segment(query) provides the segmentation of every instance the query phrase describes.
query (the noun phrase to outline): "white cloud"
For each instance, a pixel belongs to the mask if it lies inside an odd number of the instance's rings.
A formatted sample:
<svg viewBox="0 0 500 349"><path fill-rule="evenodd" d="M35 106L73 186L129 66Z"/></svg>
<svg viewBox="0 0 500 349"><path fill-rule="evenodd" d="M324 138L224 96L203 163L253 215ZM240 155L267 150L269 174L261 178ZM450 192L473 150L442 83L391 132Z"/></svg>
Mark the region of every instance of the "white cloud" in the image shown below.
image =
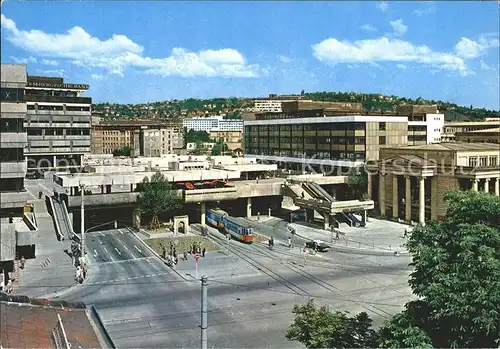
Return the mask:
<svg viewBox="0 0 500 349"><path fill-rule="evenodd" d="M400 69L406 69L407 67L407 65L403 64L397 64L396 67Z"/></svg>
<svg viewBox="0 0 500 349"><path fill-rule="evenodd" d="M366 31L378 31L376 30L378 29L373 26L369 24L364 24L366 25L361 26L361 30L362 29Z"/></svg>
<svg viewBox="0 0 500 349"><path fill-rule="evenodd" d="M33 64L38 62L38 61L35 57L31 56L27 58L20 58L12 56L11 59L14 63L19 64Z"/></svg>
<svg viewBox="0 0 500 349"><path fill-rule="evenodd" d="M488 49L493 48L499 47L499 42L498 38L488 34L482 34L477 41L475 41L465 37L462 37L460 41L456 44L455 49L458 56L469 59L478 57L484 54Z"/></svg>
<svg viewBox="0 0 500 349"><path fill-rule="evenodd" d="M382 1L376 4L377 8L383 12L385 12L387 10L388 6L388 2L386 1Z"/></svg>
<svg viewBox="0 0 500 349"><path fill-rule="evenodd" d="M292 59L286 56L280 55L277 56L277 57L281 62L285 63L289 63L293 60Z"/></svg>
<svg viewBox="0 0 500 349"><path fill-rule="evenodd" d="M423 16L429 14L435 13L436 12L436 8L434 2L435 1L428 1L427 3L426 1L427 7L425 8L420 8L413 11L414 14L418 16Z"/></svg>
<svg viewBox="0 0 500 349"><path fill-rule="evenodd" d="M95 80L100 80L104 79L104 76L103 75L95 74L91 74L91 78Z"/></svg>
<svg viewBox="0 0 500 349"><path fill-rule="evenodd" d="M57 62L58 61L52 60L43 59L39 62L44 65L54 66L58 66L60 64Z"/></svg>
<svg viewBox="0 0 500 349"><path fill-rule="evenodd" d="M152 58L143 55L144 48L123 35L114 34L111 38L104 40L92 36L80 27L73 27L63 34L51 34L36 30L25 31L18 29L14 21L1 14L1 26L7 33L7 40L17 47L46 58L63 58L74 64L90 68L101 68L112 74L123 75L126 68L131 67L141 68L147 73L162 76L198 76L213 77L217 76L228 77L258 77L260 69L258 65L247 65L242 54L235 49L227 48L216 50L204 50L197 52L190 52L183 48L174 48L170 56L163 58ZM47 62L57 62L46 59Z"/></svg>
<svg viewBox="0 0 500 349"><path fill-rule="evenodd" d="M391 21L390 20L390 25L391 25L394 31L394 34L398 36L401 36L405 34L408 28L408 26L404 24L402 19L397 19L399 20Z"/></svg>
<svg viewBox="0 0 500 349"><path fill-rule="evenodd" d="M50 75L54 76L58 76L60 77L64 76L65 71L62 69L47 70L37 69L36 71L41 74L50 76Z"/></svg>
<svg viewBox="0 0 500 349"><path fill-rule="evenodd" d="M316 44L312 45L313 54L319 61L327 63L351 63L396 62L400 63L411 62L423 64L446 70L458 72L462 75L469 75L470 73L463 59L451 53L434 52L428 46L417 46L407 41L396 39L392 39L385 37L368 40L359 40L354 42L344 41L340 41L334 38L330 38Z"/></svg>

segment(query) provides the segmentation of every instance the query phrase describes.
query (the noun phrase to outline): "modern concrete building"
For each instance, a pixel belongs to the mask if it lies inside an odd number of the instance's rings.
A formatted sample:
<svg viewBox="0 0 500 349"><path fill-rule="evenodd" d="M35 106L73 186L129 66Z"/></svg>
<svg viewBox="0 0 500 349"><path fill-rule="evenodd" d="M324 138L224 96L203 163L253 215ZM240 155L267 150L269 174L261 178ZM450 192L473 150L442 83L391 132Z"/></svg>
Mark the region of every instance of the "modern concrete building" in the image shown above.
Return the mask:
<svg viewBox="0 0 500 349"><path fill-rule="evenodd" d="M34 242L33 235L18 229L19 225L23 225L24 207L27 201L31 198L24 187L24 178L26 174L26 163L23 151L27 144L27 136L23 122L26 115L26 104L24 100L24 91L27 79L26 65L1 64L1 108L0 121L1 131L0 140L1 144L0 151L0 237L0 268L6 271L5 275L14 270L14 261L18 253L26 253L26 258L33 254Z"/></svg>
<svg viewBox="0 0 500 349"><path fill-rule="evenodd" d="M483 130L487 130L496 129L500 128L500 119L493 118L483 121L473 121L451 122L446 122L443 127L442 142L452 142L456 140L456 134L460 133L478 131Z"/></svg>
<svg viewBox="0 0 500 349"><path fill-rule="evenodd" d="M360 166L366 161L378 159L380 149L389 146L423 145L437 141L442 115L437 113L427 114L403 112L374 115L363 112L360 104L332 104L324 104L327 102L318 102L319 109L305 109L302 103L309 108L316 103L298 101L283 103L283 113L266 113L256 114L256 120L245 121L244 144L245 156L253 157L262 160L287 163L299 168L305 164L313 168L317 166L348 168Z"/></svg>
<svg viewBox="0 0 500 349"><path fill-rule="evenodd" d="M444 201L444 195L447 191L456 189L482 191L495 195L500 195L500 150L498 144L478 143L443 143L419 146L391 147L380 150L380 160L369 164L368 194L377 204L379 214L390 218L423 223L431 219L441 219L445 216L447 207Z"/></svg>
<svg viewBox="0 0 500 349"><path fill-rule="evenodd" d="M90 97L81 97L81 94L88 90L89 86L85 84L75 84L65 83L63 78L53 77L28 76L24 98L27 106L27 113L25 123L28 136L28 144L25 153L27 157L29 172L54 169L60 170L81 167L81 157L91 151L91 106L92 102Z"/></svg>
<svg viewBox="0 0 500 349"><path fill-rule="evenodd" d="M192 130L197 131L203 131L207 132L214 131L243 131L243 121L238 119L226 119L221 115L217 115L215 116L201 117L187 118L183 120L183 125L186 129L188 131Z"/></svg>
<svg viewBox="0 0 500 349"><path fill-rule="evenodd" d="M184 140L182 123L173 121L167 122L152 120L119 120L114 121L103 121L98 124L93 124L92 129L92 154L112 154L114 150L125 147L130 147L134 152L135 156L143 155L144 156L158 156L172 153L184 146Z"/></svg>
<svg viewBox="0 0 500 349"><path fill-rule="evenodd" d="M232 151L243 147L243 131L212 131L209 133L210 139L217 141L221 140L227 145L228 149Z"/></svg>
<svg viewBox="0 0 500 349"><path fill-rule="evenodd" d="M302 96L281 96L270 94L268 98L258 98L254 100L254 104L253 111L258 113L267 112L275 112L279 113L282 112L282 103L285 102L300 100L304 100ZM311 100L306 100L309 101Z"/></svg>
<svg viewBox="0 0 500 349"><path fill-rule="evenodd" d="M472 131L463 132L459 132L455 134L455 138L457 142L480 143L493 143L500 144L500 127L498 128L494 128L484 129Z"/></svg>

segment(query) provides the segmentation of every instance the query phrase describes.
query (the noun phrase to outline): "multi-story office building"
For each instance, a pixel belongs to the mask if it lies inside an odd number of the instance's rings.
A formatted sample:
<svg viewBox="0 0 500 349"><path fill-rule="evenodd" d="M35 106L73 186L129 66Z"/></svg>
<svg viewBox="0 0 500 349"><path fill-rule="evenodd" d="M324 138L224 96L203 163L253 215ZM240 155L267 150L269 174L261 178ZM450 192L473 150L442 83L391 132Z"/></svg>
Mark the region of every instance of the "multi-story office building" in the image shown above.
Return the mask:
<svg viewBox="0 0 500 349"><path fill-rule="evenodd" d="M16 225L20 220L21 224L26 202L31 198L24 187L24 178L26 174L26 163L23 151L27 144L27 136L23 122L26 116L26 104L24 100L24 91L27 79L26 65L1 64L1 76L0 151L0 243L0 269L8 273L13 271L16 254L22 253L27 259L34 254L35 235L27 231L17 231Z"/></svg>
<svg viewBox="0 0 500 349"><path fill-rule="evenodd" d="M159 129L143 129L141 133L140 143L141 145L141 154L145 156L152 157L156 157L167 154L173 154L173 137L174 133L172 128L161 128Z"/></svg>
<svg viewBox="0 0 500 349"><path fill-rule="evenodd" d="M473 121L451 122L446 122L443 127L442 142L452 142L456 140L456 134L460 133L477 131L484 130L488 130L500 128L500 120L493 118L483 121Z"/></svg>
<svg viewBox="0 0 500 349"><path fill-rule="evenodd" d="M281 96L274 94L270 94L268 98L260 98L254 99L254 106L253 111L257 113L270 112L274 112L278 113L282 112L282 103L285 102L300 100L307 101L303 99L303 96ZM308 101L312 102L309 99Z"/></svg>
<svg viewBox="0 0 500 349"><path fill-rule="evenodd" d="M28 144L25 152L28 163L28 171L56 169L61 170L80 167L83 155L89 153L91 149L91 98L79 96L88 90L89 86L85 84L75 84L65 83L63 78L51 77L28 76L24 99L27 106L27 113L25 122L28 138Z"/></svg>
<svg viewBox="0 0 500 349"><path fill-rule="evenodd" d="M232 151L238 149L242 148L243 136L243 131L211 131L209 134L210 139L217 141L221 140L227 145L228 149Z"/></svg>
<svg viewBox="0 0 500 349"><path fill-rule="evenodd" d="M419 121L417 112L409 115L390 113L386 115L371 115L363 113L359 104L344 105L336 108L328 108L306 109L301 106L301 102L283 103L283 113L268 113L256 114L256 120L245 121L244 144L245 156L269 161L295 164L298 169L305 163L313 167L319 165L337 167L356 167L367 161L378 160L380 149L389 146L405 146L409 144L426 144L437 138L434 133L431 137L427 136L428 123L437 122L431 114L424 114ZM423 128L409 131L409 127L422 127ZM305 102L309 108L315 103ZM322 101L316 105L324 106ZM438 126L430 126L435 128L437 133Z"/></svg>
<svg viewBox="0 0 500 349"><path fill-rule="evenodd" d="M212 131L243 131L243 121L238 119L224 119L222 115L216 115L218 116L201 117L187 118L183 120L183 125L187 130L202 131L208 132Z"/></svg>
<svg viewBox="0 0 500 349"><path fill-rule="evenodd" d="M149 120L121 120L119 121L106 121L92 125L92 153L97 154L111 154L119 148L130 147L133 151L133 156L158 156L173 153L175 150L183 147L183 139L182 124L178 123L167 123Z"/></svg>

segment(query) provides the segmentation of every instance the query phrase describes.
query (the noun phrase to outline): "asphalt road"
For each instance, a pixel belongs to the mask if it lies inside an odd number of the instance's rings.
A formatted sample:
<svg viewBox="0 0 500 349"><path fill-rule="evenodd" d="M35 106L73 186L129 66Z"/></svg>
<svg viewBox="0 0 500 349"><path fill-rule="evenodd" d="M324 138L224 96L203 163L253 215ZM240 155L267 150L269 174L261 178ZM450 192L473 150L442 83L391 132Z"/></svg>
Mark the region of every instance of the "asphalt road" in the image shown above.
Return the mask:
<svg viewBox="0 0 500 349"><path fill-rule="evenodd" d="M209 280L208 299L208 341L210 347L270 348L287 347L302 347L297 343L288 342L283 334L293 319L292 306L314 298L315 302L354 312L367 311L379 325L384 318L398 311L411 296L407 283L409 258L342 254L332 259L317 256L308 258L306 266L301 265L301 255L295 255L283 246L276 246L276 251L270 252L263 244L245 245L235 241L231 243L232 253L258 266L263 275L235 277L225 279ZM143 248L133 235L116 231L88 234L87 240L91 262L89 272L93 273L82 287L60 298L70 300L81 300L97 308L112 339L118 347L150 348L155 347L198 347L200 343L200 281L185 282L145 250L141 256L135 247Z"/></svg>

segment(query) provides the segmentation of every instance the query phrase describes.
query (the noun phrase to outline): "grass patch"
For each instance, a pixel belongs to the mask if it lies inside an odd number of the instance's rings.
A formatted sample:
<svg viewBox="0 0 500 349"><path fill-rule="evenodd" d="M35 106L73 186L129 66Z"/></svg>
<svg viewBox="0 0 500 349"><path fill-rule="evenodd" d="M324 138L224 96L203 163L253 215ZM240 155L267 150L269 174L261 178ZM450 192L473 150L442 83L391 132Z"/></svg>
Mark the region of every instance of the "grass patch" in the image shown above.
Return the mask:
<svg viewBox="0 0 500 349"><path fill-rule="evenodd" d="M197 236L180 236L182 237L164 238L157 238L145 239L144 242L149 246L156 252L161 255L162 251L162 245L166 248L168 254L170 243L173 242L176 249L177 253L182 253L189 250L190 246L194 243L201 243L201 248L204 248L208 251L214 251L221 250L221 247L205 237Z"/></svg>

